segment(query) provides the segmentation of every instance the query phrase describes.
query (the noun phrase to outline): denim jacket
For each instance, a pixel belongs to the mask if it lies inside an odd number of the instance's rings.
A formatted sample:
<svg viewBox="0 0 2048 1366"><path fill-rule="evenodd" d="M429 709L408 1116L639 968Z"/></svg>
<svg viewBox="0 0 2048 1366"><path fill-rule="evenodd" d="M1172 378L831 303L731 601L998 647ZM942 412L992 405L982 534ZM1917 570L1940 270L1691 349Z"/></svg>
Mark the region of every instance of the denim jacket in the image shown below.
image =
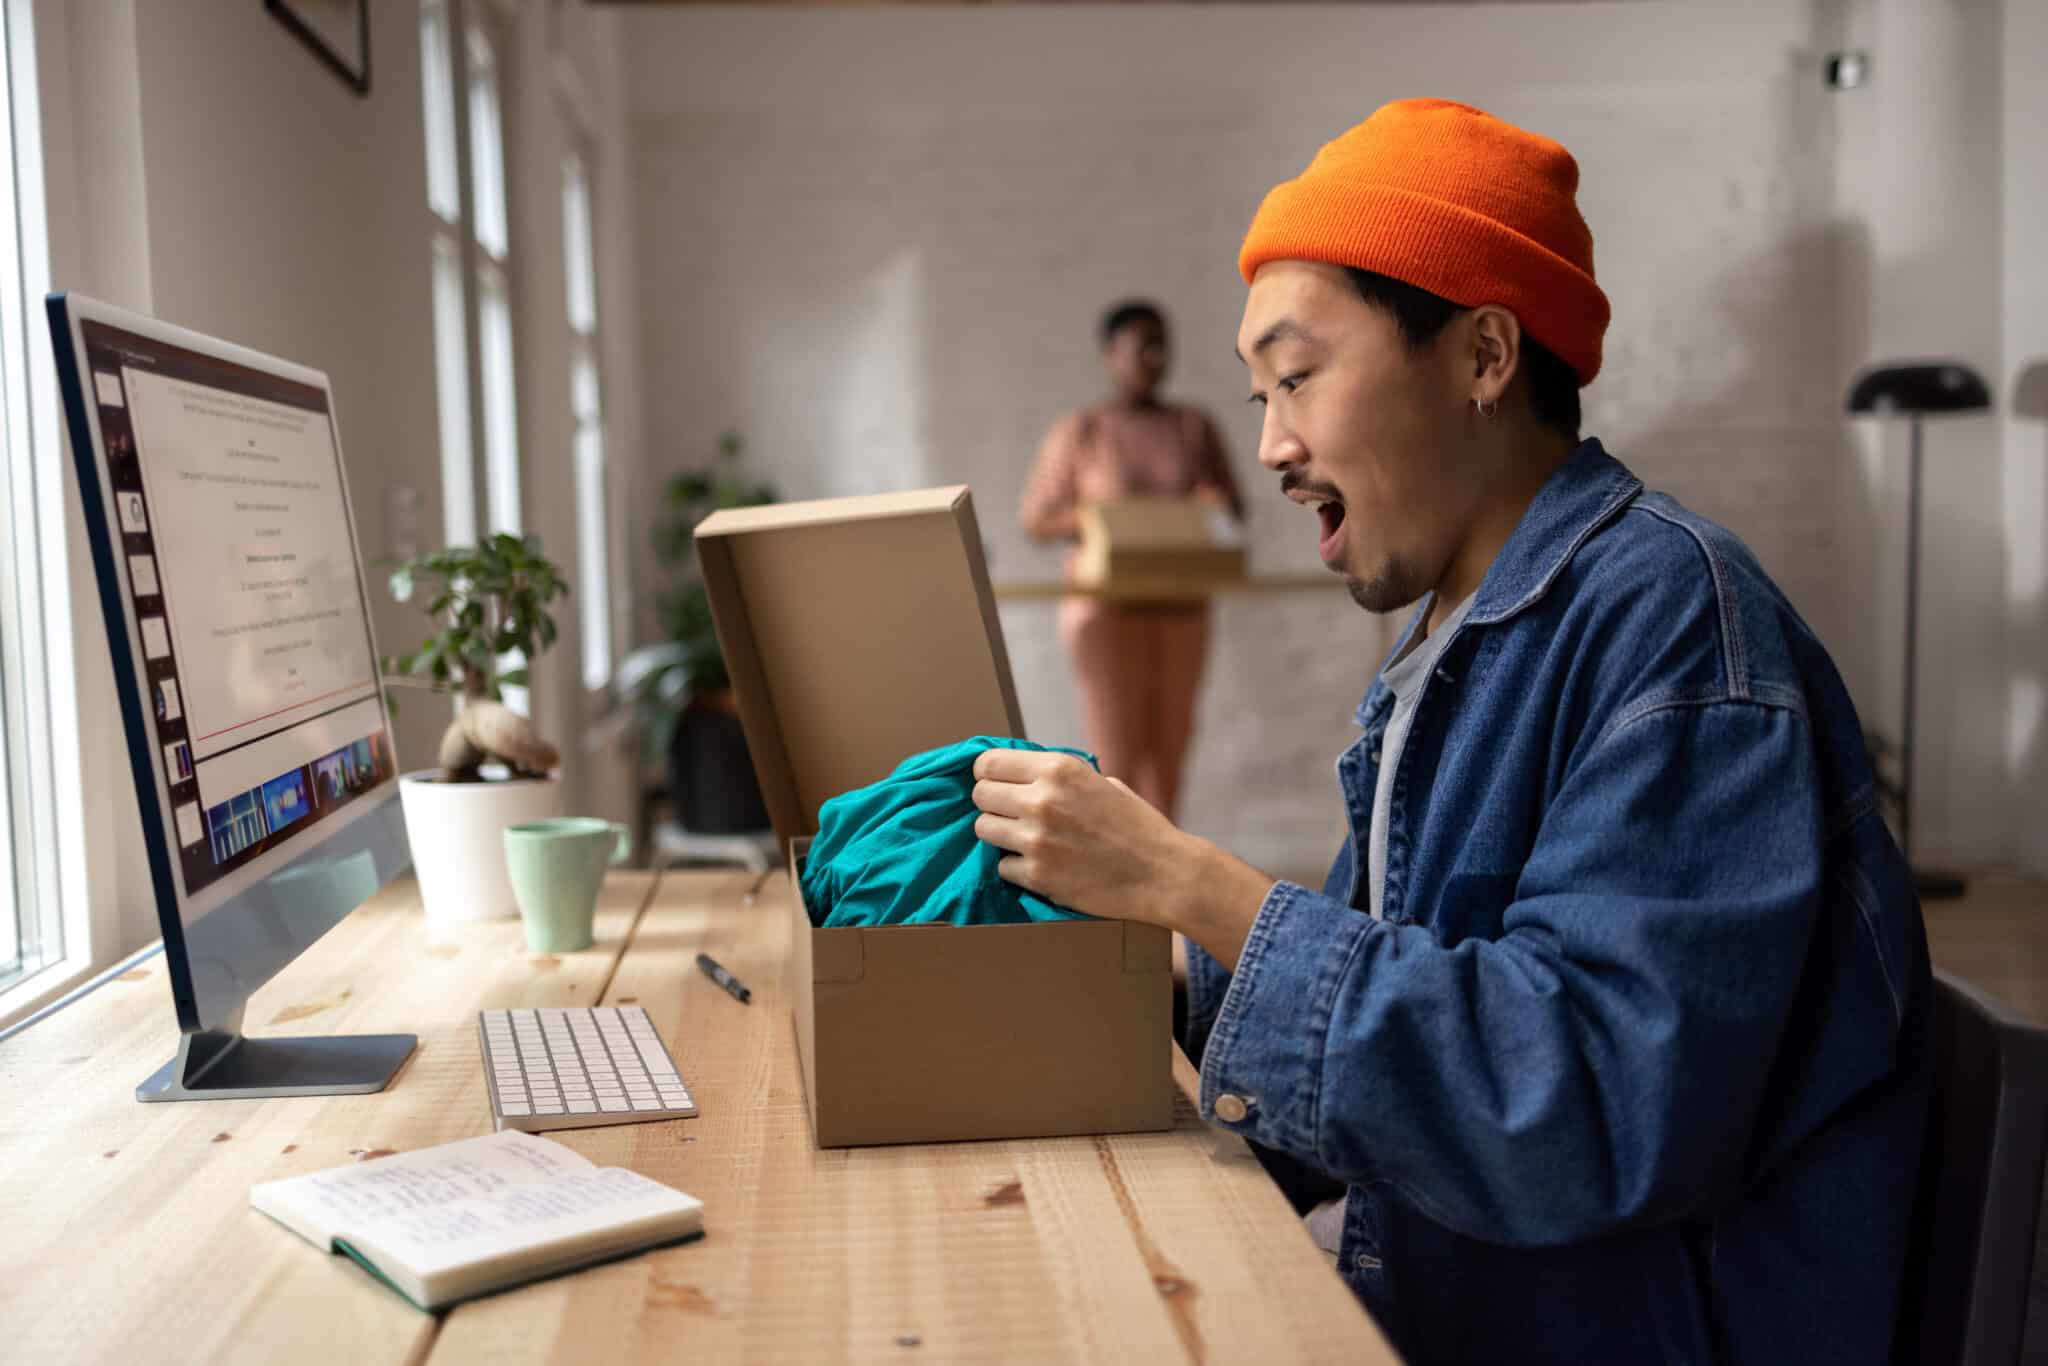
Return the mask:
<svg viewBox="0 0 2048 1366"><path fill-rule="evenodd" d="M1348 1185L1339 1269L1397 1346L1414 1361L1879 1363L1889 1356L1928 1087L1929 962L1915 889L1881 815L1860 724L1827 654L1738 540L1640 482L1590 439L1543 487L1492 566L1424 688L1389 794L1384 921L1365 914L1364 867L1390 691L1376 679L1355 717L1364 732L1335 765L1351 830L1321 891L1280 881L1264 901L1233 973L1191 948L1185 1045L1201 1067L1201 1112L1263 1149Z"/></svg>

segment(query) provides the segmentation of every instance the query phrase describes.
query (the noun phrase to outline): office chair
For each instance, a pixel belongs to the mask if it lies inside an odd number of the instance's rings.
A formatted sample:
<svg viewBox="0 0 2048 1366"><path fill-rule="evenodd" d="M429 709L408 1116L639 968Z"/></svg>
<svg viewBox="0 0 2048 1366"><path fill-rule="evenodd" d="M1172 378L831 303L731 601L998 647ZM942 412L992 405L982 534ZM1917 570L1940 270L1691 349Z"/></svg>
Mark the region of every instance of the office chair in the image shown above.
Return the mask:
<svg viewBox="0 0 2048 1366"><path fill-rule="evenodd" d="M2048 1145L2048 1032L2021 1021L1993 998L1961 979L1936 971L1933 1038L1936 1071L1931 1115L1923 1150L1894 1360L1900 1365L2009 1366L2022 1360Z"/></svg>

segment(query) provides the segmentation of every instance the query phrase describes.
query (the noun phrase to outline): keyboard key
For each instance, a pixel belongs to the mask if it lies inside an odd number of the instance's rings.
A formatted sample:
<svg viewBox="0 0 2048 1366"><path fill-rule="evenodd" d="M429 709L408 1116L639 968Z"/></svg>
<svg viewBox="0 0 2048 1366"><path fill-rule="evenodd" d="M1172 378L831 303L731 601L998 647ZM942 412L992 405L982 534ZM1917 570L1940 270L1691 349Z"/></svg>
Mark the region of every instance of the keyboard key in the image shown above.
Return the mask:
<svg viewBox="0 0 2048 1366"><path fill-rule="evenodd" d="M627 1110L631 1104L624 1096L602 1096L599 1101L600 1108L606 1112L614 1112Z"/></svg>
<svg viewBox="0 0 2048 1366"><path fill-rule="evenodd" d="M566 1106L569 1113L584 1114L597 1112L597 1107L595 1103L586 1099L571 1099Z"/></svg>
<svg viewBox="0 0 2048 1366"><path fill-rule="evenodd" d="M507 1115L528 1115L532 1113L530 1106L525 1101L506 1101L501 1104L501 1111Z"/></svg>
<svg viewBox="0 0 2048 1366"><path fill-rule="evenodd" d="M643 1099L637 1097L632 1100L632 1106L635 1111L650 1110L657 1110L661 1108L660 1103L651 1097Z"/></svg>
<svg viewBox="0 0 2048 1366"><path fill-rule="evenodd" d="M560 1101L540 1101L535 1104L535 1112L543 1115L564 1113L564 1107Z"/></svg>

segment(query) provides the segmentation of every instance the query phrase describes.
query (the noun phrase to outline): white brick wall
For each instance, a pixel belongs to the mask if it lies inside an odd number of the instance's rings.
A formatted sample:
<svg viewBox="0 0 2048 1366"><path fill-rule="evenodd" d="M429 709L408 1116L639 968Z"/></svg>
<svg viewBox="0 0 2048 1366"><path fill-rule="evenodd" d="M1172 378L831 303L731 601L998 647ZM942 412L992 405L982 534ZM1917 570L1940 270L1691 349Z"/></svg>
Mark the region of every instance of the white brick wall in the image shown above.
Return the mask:
<svg viewBox="0 0 2048 1366"><path fill-rule="evenodd" d="M1579 156L1599 275L1616 304L1605 373L1587 393L1588 427L1642 474L1743 534L1834 651L1869 714L1894 706L1896 586L1877 571L1877 528L1897 516L1896 487L1872 486L1838 414L1847 383L1842 265L1858 244L1833 202L1837 111L1817 72L1814 7L1774 3L673 13L631 18L648 457L657 473L700 458L726 424L745 430L759 467L797 497L960 480L974 484L997 580L1053 577L1057 558L1026 543L1011 520L1026 465L1047 422L1102 389L1090 331L1102 305L1129 292L1157 296L1173 315L1180 355L1170 389L1219 413L1253 499L1251 543L1260 570L1314 569L1310 527L1252 462L1256 428L1230 348L1243 298L1234 250L1261 193L1384 99L1426 93L1464 99L1559 138ZM1339 826L1329 766L1389 630L1332 594L1225 603L1185 815L1190 826L1276 868L1302 872L1325 863ZM1079 728L1046 605L1012 604L1003 618L1031 730L1040 739L1075 739Z"/></svg>

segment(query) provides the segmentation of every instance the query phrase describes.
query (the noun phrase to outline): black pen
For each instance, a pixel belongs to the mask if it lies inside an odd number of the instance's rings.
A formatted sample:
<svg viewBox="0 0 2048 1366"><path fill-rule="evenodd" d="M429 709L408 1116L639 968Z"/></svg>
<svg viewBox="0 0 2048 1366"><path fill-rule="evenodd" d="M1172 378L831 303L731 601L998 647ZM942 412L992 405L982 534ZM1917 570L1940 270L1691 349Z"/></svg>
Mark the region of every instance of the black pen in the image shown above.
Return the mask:
<svg viewBox="0 0 2048 1366"><path fill-rule="evenodd" d="M706 954L700 953L696 957L697 964L710 978L741 1003L750 1003L751 991L722 966Z"/></svg>

